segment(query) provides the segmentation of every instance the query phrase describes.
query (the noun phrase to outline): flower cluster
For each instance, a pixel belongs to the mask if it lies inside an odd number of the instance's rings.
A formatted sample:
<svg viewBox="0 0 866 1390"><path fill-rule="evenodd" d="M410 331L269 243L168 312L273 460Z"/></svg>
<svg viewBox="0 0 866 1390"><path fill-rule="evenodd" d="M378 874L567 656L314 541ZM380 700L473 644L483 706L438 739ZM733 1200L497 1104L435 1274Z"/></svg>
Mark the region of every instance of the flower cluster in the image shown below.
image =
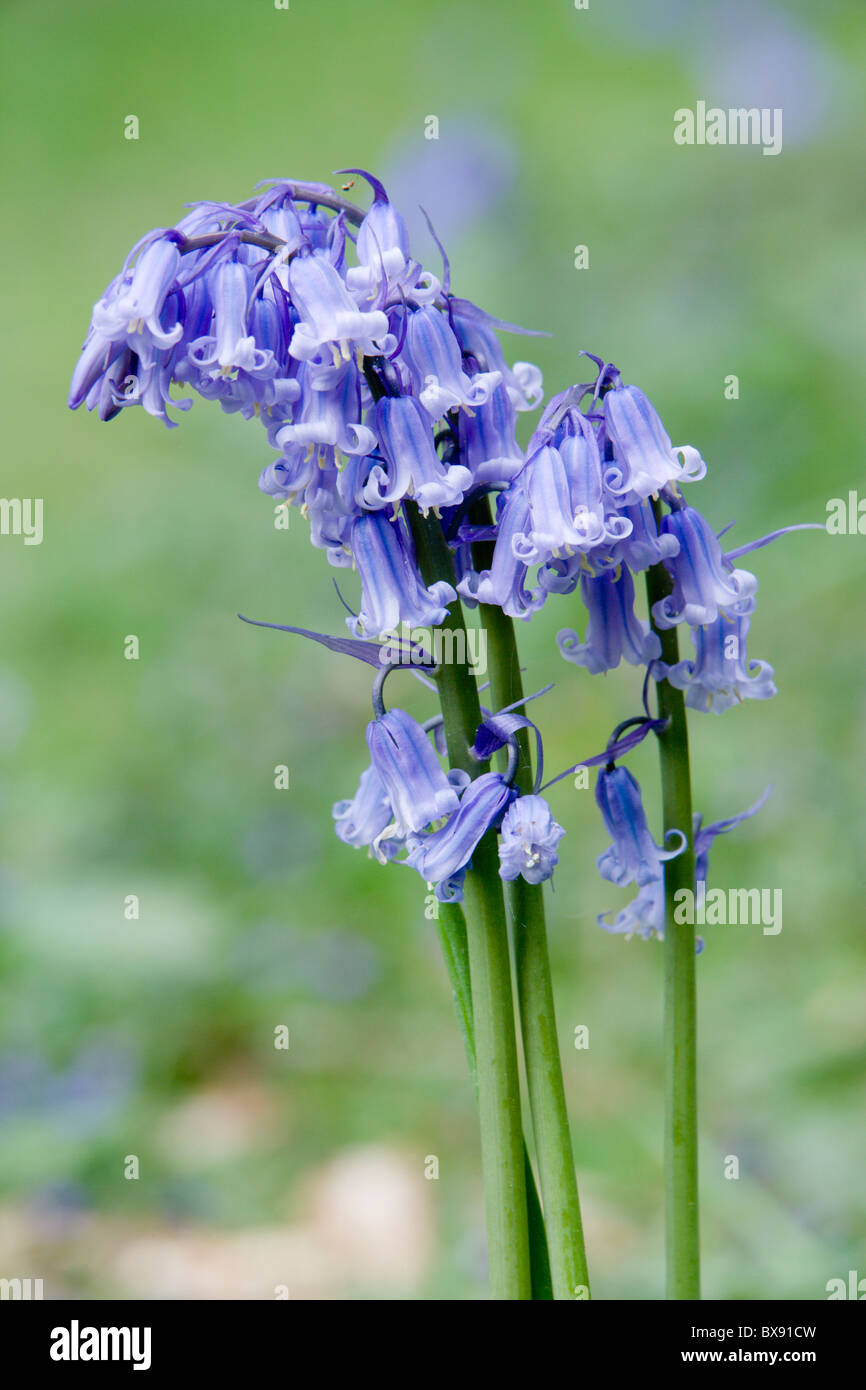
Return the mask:
<svg viewBox="0 0 866 1390"><path fill-rule="evenodd" d="M106 421L135 404L172 426L168 409L189 409L191 397L172 397L175 386L259 422L276 457L261 472L259 488L307 516L312 542L335 566L355 568L362 584L359 611L348 619L355 642L386 639L399 627L439 626L458 602L498 606L508 617L529 619L554 595L579 594L586 612L584 632L565 626L556 638L562 657L595 675L626 663L645 668L646 680L668 680L695 710L721 712L740 701L774 696L773 668L748 657L746 644L758 583L734 561L774 536L725 552L720 535L680 491L706 474L704 460L691 445L675 446L649 398L603 358L583 353L595 373L549 400L525 449L517 441L517 416L542 402L541 372L529 362L506 363L498 332L523 332L452 294L446 254L438 277L412 257L405 222L376 177L351 169L370 184L373 202L365 213L326 185L272 179L245 203L196 203L174 227L155 229L137 244L96 305L70 390L70 407L84 404ZM519 797L507 775L446 773L428 730L401 710L380 710L366 731L371 760L354 797L333 809L340 839L415 868L445 900L456 899L476 845L489 829L500 832L501 877L539 883L553 873L561 830L538 790ZM598 861L602 875L617 886L636 882L639 896L611 925L617 931L659 932L663 861L680 850L659 848L649 834L636 781L612 759L598 775L597 801L613 843ZM417 525L435 526L454 567L433 577L421 572ZM664 661L665 636L681 624L690 631L695 657ZM661 582L646 619L637 613L635 577L650 570ZM695 843L705 851L719 827L708 827Z"/></svg>
<svg viewBox="0 0 866 1390"><path fill-rule="evenodd" d="M459 508L475 489L505 486L524 461L515 436L516 413L533 408L541 398L541 373L528 362L507 366L495 329L503 324L450 293L448 262L441 281L411 256L405 224L378 180L365 173L375 198L365 215L323 185L276 181L246 203L199 203L174 227L154 230L139 242L94 308L91 327L72 381L69 404L95 409L104 421L135 404L172 426L167 408L189 409L191 398L172 399L171 389L178 385L262 424L278 457L264 468L258 484L265 493L299 507L310 522L311 541L336 565L357 568L363 593L355 630L379 638L399 624L440 624L456 594L450 584L425 585L418 571L411 534L398 510L410 498L423 513ZM453 458L435 446L436 428L451 436L454 418Z"/></svg>
<svg viewBox="0 0 866 1390"><path fill-rule="evenodd" d="M439 901L453 902L462 900L464 877L478 843L488 831L499 831L500 876L507 881L521 876L534 885L551 877L558 861L557 846L565 830L554 820L546 801L536 793L520 796L507 775L485 771L473 780L463 771L444 772L428 730L404 711L396 708L378 713L366 728L371 761L361 776L354 798L335 803L333 811L338 838L356 847L367 847L383 863L405 852L405 858L396 860L416 870L434 889ZM511 736L486 740L485 751L508 743ZM489 727L485 720L478 735ZM496 730L495 716L488 724Z"/></svg>
<svg viewBox="0 0 866 1390"><path fill-rule="evenodd" d="M457 588L465 600L497 604L510 616L529 618L552 593L568 594L579 588L588 618L583 641L574 629L561 629L557 639L562 656L595 674L616 668L623 659L634 665L652 665L662 654L657 630L688 623L699 659L667 669L661 662L653 673L687 690L687 702L695 708L721 710L744 698L767 698L775 693L770 666L747 659L746 639L757 583L752 574L735 568L706 519L683 499L678 485L703 478L707 466L692 446L674 447L652 403L637 386L624 385L616 368L596 357L596 381L574 386L550 401L528 446L526 463L498 500L495 549L489 569L464 574ZM655 630L635 613L635 575L661 563L670 576L671 593L652 607ZM660 520L661 498L670 509Z"/></svg>
<svg viewBox="0 0 866 1390"><path fill-rule="evenodd" d="M524 466L498 498L493 553L486 568L464 572L457 589L465 601L496 604L512 617L530 618L552 594L568 594L578 589L588 616L583 640L573 628L561 629L556 640L563 657L595 674L614 669L623 661L646 668L644 692L651 677L685 691L685 703L696 710L720 713L746 698L767 699L776 693L771 666L748 658L746 642L758 584L753 574L735 566L735 558L780 533L727 554L708 520L682 497L681 486L705 477L706 465L693 446L674 446L652 404L638 387L624 384L615 366L585 353L596 364L596 380L571 387L549 403L529 444ZM630 772L611 758L599 772L595 797L613 843L597 860L600 875L620 887L635 882L638 896L610 922L598 918L606 929L631 935L664 936L663 863L686 848L688 827L667 832L681 843L669 850L656 845L648 829L639 786ZM691 829L699 876L705 874L709 847L716 835L753 813L756 807L730 820L701 829L699 819ZM650 621L636 614L635 576L650 569L661 576L662 594L651 604ZM662 661L662 635L681 624L689 628L696 659ZM473 528L464 526L460 537L471 541ZM654 725L646 711L644 733Z"/></svg>

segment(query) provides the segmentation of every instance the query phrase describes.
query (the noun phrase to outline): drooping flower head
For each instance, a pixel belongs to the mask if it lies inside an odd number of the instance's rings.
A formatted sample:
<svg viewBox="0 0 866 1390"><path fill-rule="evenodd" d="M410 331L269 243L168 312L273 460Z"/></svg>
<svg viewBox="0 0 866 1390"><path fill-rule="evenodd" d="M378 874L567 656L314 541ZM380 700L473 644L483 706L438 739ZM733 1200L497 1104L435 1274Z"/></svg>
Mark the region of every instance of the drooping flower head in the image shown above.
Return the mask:
<svg viewBox="0 0 866 1390"><path fill-rule="evenodd" d="M442 883L448 885L452 899L457 877L467 866L477 845L487 831L496 826L509 803L516 794L500 773L491 772L482 774L467 785L461 794L458 808L441 828L408 840L409 855L406 862L426 880L438 885Z"/></svg>
<svg viewBox="0 0 866 1390"><path fill-rule="evenodd" d="M637 935L648 941L652 936L663 940L665 924L665 900L663 878L657 878L642 886L636 897L609 921L605 920L610 914L604 913L598 917L598 924L609 932L629 937ZM718 834L727 833L743 821L753 816L762 808L770 792L768 787L760 798L744 811L732 817L704 826L699 812L693 815L693 840L695 852L695 892L698 884L707 882L709 870L709 851ZM703 950L703 940L698 938L697 951Z"/></svg>
<svg viewBox="0 0 866 1390"><path fill-rule="evenodd" d="M692 626L701 626L715 622L720 612L728 616L745 614L753 610L757 582L751 572L736 569L725 561L720 542L707 521L694 507L683 505L668 513L662 521L661 532L674 537L678 544L677 552L664 562L673 577L673 592L653 605L653 618L659 627L668 628L684 622Z"/></svg>
<svg viewBox="0 0 866 1390"><path fill-rule="evenodd" d="M633 665L648 664L660 655L660 642L658 636L649 630L649 623L637 617L634 610L634 584L629 570L623 565L594 574L587 570L581 571L580 582L581 594L589 614L586 639L582 644L574 630L564 629L557 634L557 641L561 654L568 660L585 667L593 674L613 669L624 659Z"/></svg>
<svg viewBox="0 0 866 1390"><path fill-rule="evenodd" d="M143 237L94 307L90 330L73 377L68 404L96 410L105 421L138 404L172 427L171 409L188 409L192 396L174 399L176 385L264 425L268 443L280 456L259 470L261 490L301 509L310 522L310 539L338 567L356 566L362 577L361 625L375 635L400 623L440 623L453 589L423 583L405 522L394 522L390 535L373 517L417 505L423 514L456 510L473 490L503 487L523 464L515 433L515 412L535 404L541 393L540 372L529 363L507 365L496 335L507 326L451 292L447 257L443 281L413 258L404 220L376 176L357 170L373 190L373 201L366 214L326 185L271 179L244 203L204 202L194 205L175 227L157 229Z"/></svg>
<svg viewBox="0 0 866 1390"><path fill-rule="evenodd" d="M336 834L345 843L355 847L374 847L378 850L379 837L394 820L394 813L387 795L384 784L377 770L371 765L362 772L357 790L354 797L336 802L333 807ZM396 837L391 837L385 842L391 852L396 852L400 843Z"/></svg>
<svg viewBox="0 0 866 1390"><path fill-rule="evenodd" d="M368 723L367 739L372 766L379 778L392 811L397 835L404 838L411 833L417 833L458 809L458 796L454 786L443 772L428 735L412 717L400 709L392 709Z"/></svg>
<svg viewBox="0 0 866 1390"><path fill-rule="evenodd" d="M662 878L662 863L681 853L686 843L686 836L680 831L671 832L680 836L680 845L668 850L656 845L648 829L639 785L627 768L617 765L600 769L596 785L596 799L606 827L612 838L612 843L596 862L601 876L620 887L634 881L640 888Z"/></svg>
<svg viewBox="0 0 866 1390"><path fill-rule="evenodd" d="M617 375L603 400L605 434L612 447L612 461L607 470L605 481L610 491L631 502L641 502L673 482L697 480L705 474L706 468L697 451L690 446L673 446L658 414L646 395L636 386L622 384Z"/></svg>
<svg viewBox="0 0 866 1390"><path fill-rule="evenodd" d="M773 669L767 662L748 658L747 645L750 617L745 615L728 618L720 615L714 623L693 629L691 636L696 655L694 659L684 659L669 667L660 666L659 679L664 673L672 686L685 691L685 704L696 710L719 714L746 699L770 699L776 694Z"/></svg>

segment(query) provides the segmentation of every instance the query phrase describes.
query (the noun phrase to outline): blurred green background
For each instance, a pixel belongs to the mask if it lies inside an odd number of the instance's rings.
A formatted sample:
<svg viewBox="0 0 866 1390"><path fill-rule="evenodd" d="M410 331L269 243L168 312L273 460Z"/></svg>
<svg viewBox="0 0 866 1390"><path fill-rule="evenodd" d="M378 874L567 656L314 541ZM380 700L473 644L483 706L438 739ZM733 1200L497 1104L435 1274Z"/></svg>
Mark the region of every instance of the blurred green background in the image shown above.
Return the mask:
<svg viewBox="0 0 866 1390"><path fill-rule="evenodd" d="M146 0L136 6L6 0L2 10L4 497L44 497L44 544L0 536L5 618L0 660L0 1116L0 1275L44 1277L47 1297L231 1297L414 1298L484 1298L484 1243L475 1112L444 972L416 876L381 867L335 840L329 806L353 791L365 760L368 676L324 650L238 624L235 613L338 632L343 621L326 558L309 547L299 514L280 532L255 480L271 456L260 430L199 401L174 432L134 410L109 425L65 411L67 386L94 301L143 231L174 222L190 199L244 199L260 177L324 179L348 164L375 169L412 220L418 254L439 266L415 207L423 201L451 253L454 291L553 338L507 340L508 355L540 362L549 393L580 377L579 347L608 356L655 401L674 440L697 444L711 467L694 500L741 542L784 524L825 518L827 500L863 486L863 75L866 17L858 0L814 4L556 3L390 3ZM712 885L782 887L784 931L712 928L699 967L705 1296L822 1299L827 1279L866 1269L863 775L866 720L863 537L797 534L752 558L761 586L751 652L775 665L778 699L692 720L696 803L709 820L732 814L775 785L762 815L715 844ZM596 1297L662 1297L660 947L604 935L594 918L628 900L594 869L606 840L590 793L561 782L550 799L568 833L549 908L560 1029ZM530 688L557 683L538 711L552 771L593 753L640 699L632 668L593 678L557 657L555 630L585 623L577 599L558 600L520 634ZM672 112L697 102L784 107L784 151L675 146ZM655 816L658 802L653 748L630 760ZM432 698L411 682L402 702L425 718ZM290 790L274 790L274 765L289 765ZM576 1025L590 1027L590 1050L573 1049ZM140 660L124 660L126 635L139 636ZM291 1029L288 1052L272 1045L279 1024ZM123 138L127 115L139 116L140 139ZM725 400L724 378L739 376L739 400ZM425 1181L424 1157L436 1154L441 1176ZM423 138L428 115L440 119L439 141ZM725 1180L726 1155L739 1157L739 1180ZM140 898L139 920L123 915L128 894ZM589 246L589 269L573 268L579 244Z"/></svg>

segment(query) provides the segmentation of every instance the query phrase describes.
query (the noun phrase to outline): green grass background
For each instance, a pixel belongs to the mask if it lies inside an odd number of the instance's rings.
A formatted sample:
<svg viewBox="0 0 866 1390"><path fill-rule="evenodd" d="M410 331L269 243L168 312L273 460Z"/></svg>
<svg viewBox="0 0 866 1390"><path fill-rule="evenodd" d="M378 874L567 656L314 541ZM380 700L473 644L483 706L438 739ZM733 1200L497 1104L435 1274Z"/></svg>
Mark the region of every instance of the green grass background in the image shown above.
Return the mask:
<svg viewBox="0 0 866 1390"><path fill-rule="evenodd" d="M330 803L351 794L366 760L367 676L322 649L240 625L236 612L336 632L342 621L329 567L296 512L284 534L255 481L271 455L260 430L199 401L174 432L134 410L109 425L65 411L66 389L93 302L142 232L175 221L192 198L243 199L260 177L325 179L345 165L369 166L424 205L448 238L455 290L510 320L553 331L550 339L507 341L508 354L540 362L549 393L580 377L579 347L606 355L652 396L674 439L699 446L711 471L692 496L719 527L735 517L740 541L792 522L825 519L827 499L864 486L863 71L866 19L855 1L778 8L612 4L390 3L146 0L136 6L7 0L2 10L4 496L45 497L45 543L0 537L4 632L0 655L0 1276L44 1275L47 1293L100 1297L187 1292L272 1297L277 1267L291 1290L310 1288L310 1259L322 1259L320 1297L483 1297L483 1222L473 1106L448 990L418 880L336 842ZM753 558L761 586L751 651L775 665L779 698L692 721L696 804L709 819L733 814L775 784L761 817L716 844L712 884L783 888L784 930L716 929L699 964L703 1225L707 1297L823 1299L827 1279L866 1268L864 1183L864 537L793 536ZM662 1297L660 947L605 936L594 917L627 901L594 870L605 840L592 797L563 781L550 798L568 834L549 907L559 1026L597 1297ZM593 752L639 701L632 668L593 678L558 659L555 630L585 621L576 600L560 599L519 634L530 687L557 682L539 710L552 771ZM722 72L750 72L760 94L785 89L785 150L772 159L751 148L678 148L671 139L675 108L727 100ZM369 1211L374 1247L388 1227L397 1260L345 1260L339 1235ZM348 1164L348 1192L323 1255L321 1183ZM658 803L653 749L631 759L654 815ZM400 694L422 718L433 708L420 686ZM274 1051L273 1027L290 1026L290 1051ZM291 790L274 790L274 765L290 766ZM223 1284L207 1285L202 1268L223 1261ZM589 1025L589 1051L570 1045L577 1024ZM123 660L124 636L135 633L142 657ZM589 245L590 269L574 270L575 245ZM140 140L123 139L126 115L139 116ZM125 1156L139 1156L140 1179L124 1180ZM427 1154L439 1156L439 1181L422 1176ZM125 921L122 902L134 892L142 915ZM439 142L423 139L428 115L440 118ZM739 375L740 399L724 399L727 374ZM739 1157L739 1180L725 1180L726 1155Z"/></svg>

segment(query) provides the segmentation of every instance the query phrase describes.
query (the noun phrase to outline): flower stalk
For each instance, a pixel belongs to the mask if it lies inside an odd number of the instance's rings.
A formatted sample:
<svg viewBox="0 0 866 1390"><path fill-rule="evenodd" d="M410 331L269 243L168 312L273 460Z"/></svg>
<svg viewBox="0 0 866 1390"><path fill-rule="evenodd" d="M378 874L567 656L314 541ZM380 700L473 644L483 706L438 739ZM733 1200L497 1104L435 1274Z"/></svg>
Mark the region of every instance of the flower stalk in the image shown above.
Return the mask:
<svg viewBox="0 0 866 1390"><path fill-rule="evenodd" d="M546 1223L554 1299L589 1298L589 1281L578 1192L564 1090L546 933L545 911L541 884L529 884L521 875L506 885L511 924L522 1040L542 1199ZM498 708L509 706L524 697L513 623L497 606L480 605L481 619L488 636L488 655L493 703ZM517 731L520 756L516 780L522 792L532 792L533 772L528 730Z"/></svg>
<svg viewBox="0 0 866 1390"><path fill-rule="evenodd" d="M682 853L664 863L664 1043L665 1093L664 1158L667 1298L675 1300L700 1300L699 1196L698 1183L696 981L696 945L694 925L674 921L675 894L682 889L694 892L695 864L687 719L683 692L663 679L657 683L658 716L669 721L657 734L660 760L664 833L679 829L689 840ZM647 570L646 582L649 608L669 595L673 586L667 569L660 563ZM677 627L662 629L653 624L661 643L661 658L671 667L679 661ZM652 505L658 522L662 506L657 501Z"/></svg>
<svg viewBox="0 0 866 1390"><path fill-rule="evenodd" d="M498 874L496 834L488 831L477 845L464 889L488 1243L491 1296L495 1299L531 1299L532 1290L523 1139L511 972L502 884ZM477 686L469 668L455 662L442 665L437 678L450 766L474 774L478 766L469 753L482 717ZM439 521L422 515L415 504L408 501L406 509L422 575L428 585L438 581L452 582L453 566ZM455 602L443 627L457 631L463 626L462 607Z"/></svg>
<svg viewBox="0 0 866 1390"><path fill-rule="evenodd" d="M462 907L456 903L439 904L436 926L450 982L472 1082L477 1098L478 1084L469 964L468 933ZM524 1163L533 1301L550 1301L553 1296L545 1223L530 1158L524 1141Z"/></svg>

